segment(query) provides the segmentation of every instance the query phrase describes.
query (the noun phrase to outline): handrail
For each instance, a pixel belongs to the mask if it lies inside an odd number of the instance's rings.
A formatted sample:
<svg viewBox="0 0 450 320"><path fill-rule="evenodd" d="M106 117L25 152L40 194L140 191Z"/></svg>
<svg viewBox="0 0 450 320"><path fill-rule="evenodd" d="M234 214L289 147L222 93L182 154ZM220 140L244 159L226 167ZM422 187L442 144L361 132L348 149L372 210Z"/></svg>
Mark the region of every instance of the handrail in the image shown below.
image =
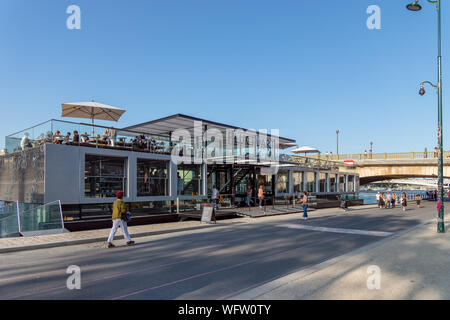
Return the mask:
<svg viewBox="0 0 450 320"><path fill-rule="evenodd" d="M332 161L341 163L346 160L399 160L406 159L410 160L421 159L438 159L438 155L435 151L428 152L423 151L421 152L408 152L390 153L358 154L354 154L328 155L322 155L315 157L308 157L311 159ZM444 158L450 158L450 151L444 151Z"/></svg>

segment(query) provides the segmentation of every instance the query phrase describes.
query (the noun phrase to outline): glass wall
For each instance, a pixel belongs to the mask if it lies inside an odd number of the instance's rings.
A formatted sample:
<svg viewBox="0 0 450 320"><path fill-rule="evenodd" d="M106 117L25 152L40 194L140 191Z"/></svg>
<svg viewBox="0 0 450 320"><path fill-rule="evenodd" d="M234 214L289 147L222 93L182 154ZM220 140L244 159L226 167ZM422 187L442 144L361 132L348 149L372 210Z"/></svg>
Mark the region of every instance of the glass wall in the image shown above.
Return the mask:
<svg viewBox="0 0 450 320"><path fill-rule="evenodd" d="M349 175L348 178L348 192L353 192L355 191L354 184L354 177L353 175Z"/></svg>
<svg viewBox="0 0 450 320"><path fill-rule="evenodd" d="M127 184L126 169L126 159L124 158L106 156L90 155L87 154L85 158L85 197L92 198L101 198L114 197L118 191L124 191L124 196L127 197L126 182Z"/></svg>
<svg viewBox="0 0 450 320"><path fill-rule="evenodd" d="M346 192L346 188L345 175L339 175L339 186L340 190L338 191L342 192Z"/></svg>
<svg viewBox="0 0 450 320"><path fill-rule="evenodd" d="M277 181L277 187L278 193L289 193L289 171L280 171L278 172Z"/></svg>
<svg viewBox="0 0 450 320"><path fill-rule="evenodd" d="M193 196L197 196L202 195L203 190L202 187L202 165L186 164L180 164L177 171L178 191L178 195Z"/></svg>
<svg viewBox="0 0 450 320"><path fill-rule="evenodd" d="M104 148L111 148L156 153L163 153L167 154L171 152L171 147L169 137L165 136L152 135L109 127L86 124L57 120L51 120L46 122L8 136L5 139L5 146L7 153L12 153L34 148L43 144L48 143Z"/></svg>
<svg viewBox="0 0 450 320"><path fill-rule="evenodd" d="M303 187L303 177L304 173L302 172L293 172L294 194L295 193L299 193L303 192L304 188Z"/></svg>
<svg viewBox="0 0 450 320"><path fill-rule="evenodd" d="M337 187L336 174L329 174L330 187L329 185L330 191L328 192L334 193L332 192L337 192Z"/></svg>
<svg viewBox="0 0 450 320"><path fill-rule="evenodd" d="M257 175L257 189L253 191L257 193L260 185L264 186L263 187L264 193L266 195L272 195L273 193L272 187L273 175Z"/></svg>
<svg viewBox="0 0 450 320"><path fill-rule="evenodd" d="M305 177L306 183L306 191L312 193L316 192L316 173L314 172L305 172L306 179Z"/></svg>
<svg viewBox="0 0 450 320"><path fill-rule="evenodd" d="M319 192L326 192L328 191L327 184L327 173L321 173L323 172L319 173Z"/></svg>
<svg viewBox="0 0 450 320"><path fill-rule="evenodd" d="M137 159L137 197L156 196L169 196L168 185L168 161L155 160L143 159Z"/></svg>

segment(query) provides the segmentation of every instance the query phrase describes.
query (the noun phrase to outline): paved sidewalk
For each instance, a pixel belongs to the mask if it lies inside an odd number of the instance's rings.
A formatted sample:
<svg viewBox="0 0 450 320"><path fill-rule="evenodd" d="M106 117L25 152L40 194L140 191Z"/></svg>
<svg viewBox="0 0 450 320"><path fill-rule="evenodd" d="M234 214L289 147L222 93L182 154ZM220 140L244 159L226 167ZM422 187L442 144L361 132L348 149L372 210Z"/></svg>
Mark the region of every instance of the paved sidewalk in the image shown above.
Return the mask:
<svg viewBox="0 0 450 320"><path fill-rule="evenodd" d="M111 229L105 229L93 230L59 234L35 236L33 237L7 238L0 239L0 253L39 249L82 244L97 242L106 242ZM160 234L185 231L229 225L225 223L215 225L202 223L198 221L186 221L184 222L173 222L169 223L134 226L128 228L130 234L132 238L142 237ZM115 241L124 239L122 231L118 230L115 237Z"/></svg>
<svg viewBox="0 0 450 320"><path fill-rule="evenodd" d="M438 234L436 230L436 221L432 221L414 228L397 236L383 240L368 247L359 249L355 252L336 258L276 280L231 298L239 299L276 300L282 299L295 300L324 299L328 300L355 299L369 300L416 299L424 300L433 299L450 299L450 236L448 228L450 221L446 221L447 229L446 234ZM368 281L373 273L368 273L368 266L378 266L381 273L380 289L368 289Z"/></svg>
<svg viewBox="0 0 450 320"><path fill-rule="evenodd" d="M109 235L110 229L104 229L49 235L44 235L31 237L11 238L0 238L0 253L12 252L64 246L74 245L98 242L106 242ZM263 223L269 219L290 219L294 214L285 214L287 215L269 216L257 219L249 218L239 218L223 220L219 220L216 224L207 224L196 221L173 222L129 227L129 232L132 238L142 237L161 234L194 230L205 228L229 226L238 223ZM340 210L337 208L316 210L308 214L311 216L334 214ZM367 205L363 206L352 207L351 210L360 210L375 207L374 205ZM115 240L123 239L123 235L120 229L115 235Z"/></svg>

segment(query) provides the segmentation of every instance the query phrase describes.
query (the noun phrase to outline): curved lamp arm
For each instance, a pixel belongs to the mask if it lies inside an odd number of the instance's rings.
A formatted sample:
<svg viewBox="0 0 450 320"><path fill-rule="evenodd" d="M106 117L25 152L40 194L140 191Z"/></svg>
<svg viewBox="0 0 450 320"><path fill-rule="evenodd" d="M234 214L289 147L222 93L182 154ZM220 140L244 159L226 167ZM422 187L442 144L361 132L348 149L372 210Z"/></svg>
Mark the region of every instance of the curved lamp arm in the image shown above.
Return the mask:
<svg viewBox="0 0 450 320"><path fill-rule="evenodd" d="M438 89L438 85L435 85L429 81L422 81L420 84L422 88L425 83L426 83L430 85L436 89Z"/></svg>
<svg viewBox="0 0 450 320"><path fill-rule="evenodd" d="M419 94L422 96L426 93L424 88L424 84L426 83L430 85L436 89L437 93L439 93L439 89L438 85L435 85L429 81L424 81L420 83L420 87Z"/></svg>

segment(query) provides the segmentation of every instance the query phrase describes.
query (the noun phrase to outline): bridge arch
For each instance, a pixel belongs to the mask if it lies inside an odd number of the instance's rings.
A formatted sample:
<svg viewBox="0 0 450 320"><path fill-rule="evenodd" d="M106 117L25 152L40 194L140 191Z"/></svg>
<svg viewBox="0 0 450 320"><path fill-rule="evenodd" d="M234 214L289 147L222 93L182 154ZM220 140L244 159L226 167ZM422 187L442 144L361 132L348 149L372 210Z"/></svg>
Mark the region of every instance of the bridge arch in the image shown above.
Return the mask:
<svg viewBox="0 0 450 320"><path fill-rule="evenodd" d="M428 160L411 161L399 160L395 161L391 160L383 161L372 161L359 161L356 165L356 170L360 176L360 185L368 184L373 182L394 179L419 178L438 178L438 169L437 162ZM450 161L446 160L444 163L444 178L450 178Z"/></svg>

